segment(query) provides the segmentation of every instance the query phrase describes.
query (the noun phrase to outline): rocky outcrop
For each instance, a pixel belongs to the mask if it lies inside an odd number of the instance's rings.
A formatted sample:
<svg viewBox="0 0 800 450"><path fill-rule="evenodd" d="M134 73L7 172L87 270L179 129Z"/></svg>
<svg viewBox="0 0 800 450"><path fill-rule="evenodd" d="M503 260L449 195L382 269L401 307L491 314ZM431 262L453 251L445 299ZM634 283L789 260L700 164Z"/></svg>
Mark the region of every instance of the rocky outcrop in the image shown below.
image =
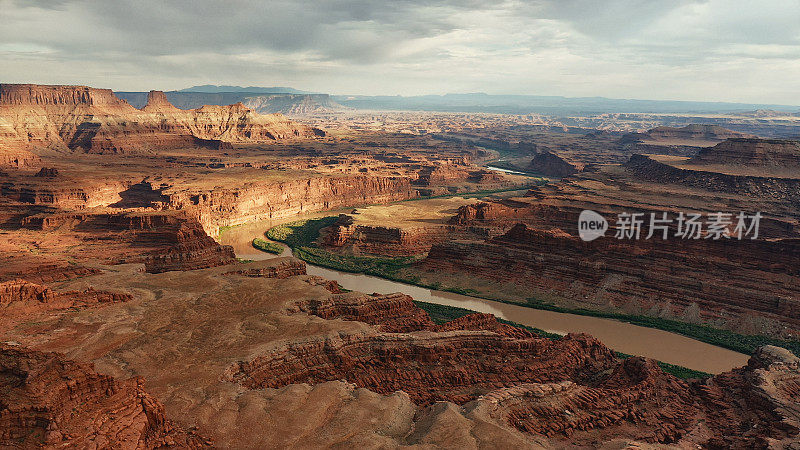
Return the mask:
<svg viewBox="0 0 800 450"><path fill-rule="evenodd" d="M52 178L42 178L22 173L16 173L0 178L0 196L17 203L50 206L71 210L81 210L98 206L110 206L122 208L143 207L183 211L198 220L209 235L217 236L220 227L237 225L254 221L289 217L297 214L364 204L385 203L417 197L419 193L410 186L409 178L400 176L342 175L335 176L315 175L283 181L270 179L263 182L231 182L224 186L186 188L179 185L157 185L147 181L97 179L85 180L78 186L68 174ZM43 221L60 221L67 216L44 218L40 215L27 220L32 228Z"/></svg>
<svg viewBox="0 0 800 450"><path fill-rule="evenodd" d="M693 404L689 384L663 373L654 361L638 357L625 359L600 385L592 387L568 381L549 383L526 384L493 392L482 398L517 429L558 439L576 438L575 433L592 432L607 436L615 435L614 428L626 428L635 429L633 439L652 443L673 444L678 442L696 422L700 412Z"/></svg>
<svg viewBox="0 0 800 450"><path fill-rule="evenodd" d="M456 181L462 181L467 179L470 177L470 173L461 166L451 165L435 165L424 167L419 171L418 180L416 180L416 184L423 186L429 186L435 184L441 184Z"/></svg>
<svg viewBox="0 0 800 450"><path fill-rule="evenodd" d="M378 326L381 331L393 333L437 329L436 325L424 311L416 306L410 296L399 293L384 295L373 294L369 295L358 293L342 293L324 298L298 303L293 311L300 311L327 319L338 319L358 321Z"/></svg>
<svg viewBox="0 0 800 450"><path fill-rule="evenodd" d="M55 206L60 208L76 210L114 204L121 200L120 193L126 191L133 183L124 179L113 179L101 177L76 183L74 179L63 171L54 177L41 177L29 172L28 173L15 171L4 177L0 178L0 196L10 201L26 204Z"/></svg>
<svg viewBox="0 0 800 450"><path fill-rule="evenodd" d="M535 335L524 329L499 322L494 315L481 313L471 313L442 324L437 324L422 309L415 305L412 297L401 293L368 295L360 293L350 292L330 296L324 299L317 299L297 303L291 311L308 313L327 319L338 319L358 321L377 326L382 332L397 333L420 331L435 331L440 332L465 330L480 331L491 331L504 336L520 339L536 337Z"/></svg>
<svg viewBox="0 0 800 450"><path fill-rule="evenodd" d="M49 85L21 84L0 84L0 106L39 106L43 107L54 106L77 106L81 105L101 107L122 111L131 111L136 110L126 102L117 98L110 89L101 89L84 86Z"/></svg>
<svg viewBox="0 0 800 450"><path fill-rule="evenodd" d="M268 260L249 263L245 268L233 271L226 272L226 275L234 275L263 278L275 278L282 279L294 276L306 274L306 263L295 258L287 257L289 258L277 258Z"/></svg>
<svg viewBox="0 0 800 450"><path fill-rule="evenodd" d="M2 84L0 88L0 129L5 139L4 146L10 149L33 150L39 148L96 153L118 153L145 152L167 148L220 147L223 142L265 142L295 137L309 138L324 135L320 130L294 123L279 114L261 115L239 103L227 106L206 106L188 111L180 110L170 104L163 92L153 91L149 94L148 105L141 111L117 97L109 90L78 86L50 86Z"/></svg>
<svg viewBox="0 0 800 450"><path fill-rule="evenodd" d="M10 329L16 324L36 316L49 315L67 311L106 306L114 303L125 302L133 300L133 296L127 293L99 290L90 287L82 290L55 291L44 285L31 282L24 279L19 278L0 282L0 329Z"/></svg>
<svg viewBox="0 0 800 450"><path fill-rule="evenodd" d="M15 146L13 142L5 141L7 142L0 142L0 167L12 168L19 169L32 167L38 165L41 161L39 156L29 151ZM0 118L0 139L4 139L2 129L4 125L2 120ZM15 133L13 137L17 137Z"/></svg>
<svg viewBox="0 0 800 450"><path fill-rule="evenodd" d="M173 113L181 111L170 103L163 91L149 91L147 98L147 103L141 110L148 113Z"/></svg>
<svg viewBox="0 0 800 450"><path fill-rule="evenodd" d="M463 404L497 388L528 382L550 382L571 379L579 380L613 365L613 352L591 337L584 335L569 335L557 342L542 338L517 339L483 331L455 331L442 333L384 334L344 334L336 337L316 338L281 345L252 360L230 367L224 377L252 389L277 387L298 383L317 383L341 379L383 394L404 390L416 403L427 404L442 400Z"/></svg>
<svg viewBox="0 0 800 450"><path fill-rule="evenodd" d="M236 261L235 255L232 247L220 245L204 231L200 224L193 219L181 217L154 228L151 232L134 235L139 242L145 239L156 239L156 243L168 243L168 247L155 250L144 255L141 259L147 272L157 273L175 270L191 270L230 264Z"/></svg>
<svg viewBox="0 0 800 450"><path fill-rule="evenodd" d="M700 148L712 146L727 139L736 138L755 138L756 136L727 129L717 125L701 124L690 124L682 127L659 126L642 133L627 133L617 142L630 153L669 155L687 157L694 156Z"/></svg>
<svg viewBox="0 0 800 450"><path fill-rule="evenodd" d="M180 428L166 417L163 406L143 389L143 379L135 378L121 381L95 372L92 366L71 361L55 353L46 353L0 344L0 446L12 448L115 448L150 449L170 447L189 448L201 448L210 446L210 442Z"/></svg>
<svg viewBox="0 0 800 450"><path fill-rule="evenodd" d="M772 346L766 346L757 350L745 367L721 374L704 382L692 386L694 393L701 399L701 404L708 412L708 425L716 434L709 442L719 448L790 448L800 442L800 360L788 350Z"/></svg>
<svg viewBox="0 0 800 450"><path fill-rule="evenodd" d="M743 138L733 138L720 143L712 147L701 149L693 159L689 160L690 164L703 165L727 165L752 167L756 166L800 169L800 141L769 139Z"/></svg>
<svg viewBox="0 0 800 450"><path fill-rule="evenodd" d="M527 168L528 171L551 177L562 178L579 172L583 170L583 166L579 164L573 164L566 161L562 158L548 151L543 151L534 156Z"/></svg>
<svg viewBox="0 0 800 450"><path fill-rule="evenodd" d="M75 291L55 292L48 287L21 279L9 280L11 281L0 282L0 306L8 306L15 303L21 306L62 302L66 302L68 307L93 305L103 303L112 303L128 301L134 299L130 294L117 292L99 291L91 288L81 291Z"/></svg>
<svg viewBox="0 0 800 450"><path fill-rule="evenodd" d="M55 168L47 168L43 167L36 173L35 177L46 178L54 178L58 176L58 170Z"/></svg>
<svg viewBox="0 0 800 450"><path fill-rule="evenodd" d="M568 381L556 383L521 385L491 392L472 404L471 408L484 409L490 415L507 420L520 430L548 436L556 441L575 446L589 445L597 440L607 441L620 436L646 442L710 448L791 448L800 439L800 402L797 397L799 372L797 358L786 350L768 346L758 350L747 366L703 380L682 381L664 373L653 361L637 357L626 359L607 377L592 387Z"/></svg>
<svg viewBox="0 0 800 450"><path fill-rule="evenodd" d="M517 220L531 216L530 205L528 204L520 205L508 204L497 202L479 202L459 207L456 213L448 222L452 224L463 225L475 225L496 224L498 221Z"/></svg>
<svg viewBox="0 0 800 450"><path fill-rule="evenodd" d="M354 223L351 216L342 214L336 223L326 229L322 239L325 245L331 247L346 248L360 253L395 256L411 256L426 253L434 243L440 243L453 238L456 234L466 235L463 229L445 225L437 225L413 227L398 227L359 225Z"/></svg>

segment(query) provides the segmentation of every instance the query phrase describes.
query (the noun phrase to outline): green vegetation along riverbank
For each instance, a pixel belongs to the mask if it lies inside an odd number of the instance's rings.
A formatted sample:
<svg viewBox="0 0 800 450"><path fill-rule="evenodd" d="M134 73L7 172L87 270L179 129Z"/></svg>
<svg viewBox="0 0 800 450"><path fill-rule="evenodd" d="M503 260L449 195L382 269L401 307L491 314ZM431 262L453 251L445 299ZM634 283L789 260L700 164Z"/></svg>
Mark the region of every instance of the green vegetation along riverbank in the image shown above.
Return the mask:
<svg viewBox="0 0 800 450"><path fill-rule="evenodd" d="M557 306L531 298L526 303L514 302L499 298L483 295L469 289L425 283L415 276L405 274L403 269L409 268L418 259L411 257L400 257L390 258L344 255L331 252L319 247L316 242L322 229L335 223L338 218L330 216L325 218L303 220L279 225L270 229L266 234L270 239L286 243L292 249L295 256L311 264L351 273L361 273L386 279L436 290L447 291L494 301L563 313L582 315L616 320L650 328L654 328L686 336L700 341L746 354L753 354L758 347L765 345L774 345L786 348L800 357L800 341L779 339L760 335L745 335L709 326L653 317Z"/></svg>
<svg viewBox="0 0 800 450"><path fill-rule="evenodd" d="M259 238L255 238L252 242L252 246L257 249L266 252L278 255L282 254L284 249L281 245L274 242L270 242Z"/></svg>

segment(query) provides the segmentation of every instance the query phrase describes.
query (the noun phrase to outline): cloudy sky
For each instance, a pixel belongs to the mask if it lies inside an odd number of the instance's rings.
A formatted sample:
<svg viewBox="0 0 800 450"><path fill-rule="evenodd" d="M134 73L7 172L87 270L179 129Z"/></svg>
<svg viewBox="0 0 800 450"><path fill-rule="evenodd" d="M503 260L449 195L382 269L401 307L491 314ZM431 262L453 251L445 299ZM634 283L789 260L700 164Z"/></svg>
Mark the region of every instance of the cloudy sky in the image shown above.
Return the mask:
<svg viewBox="0 0 800 450"><path fill-rule="evenodd" d="M709 0L705 1L605 0L500 1L484 0L318 0L314 1L192 0L46 0L36 1L0 0L0 82L27 82L57 84L84 84L121 90L177 89L198 84L281 86L328 93L410 95L464 92L746 102L800 105L800 0Z"/></svg>

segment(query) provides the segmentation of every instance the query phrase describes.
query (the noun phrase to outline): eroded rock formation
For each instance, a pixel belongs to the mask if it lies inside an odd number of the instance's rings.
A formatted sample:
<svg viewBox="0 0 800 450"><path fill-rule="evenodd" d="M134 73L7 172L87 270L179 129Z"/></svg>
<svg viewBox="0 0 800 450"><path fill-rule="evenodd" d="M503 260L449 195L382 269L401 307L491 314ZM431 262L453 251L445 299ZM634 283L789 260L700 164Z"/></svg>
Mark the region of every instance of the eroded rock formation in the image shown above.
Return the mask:
<svg viewBox="0 0 800 450"><path fill-rule="evenodd" d="M319 130L292 122L279 114L259 115L240 103L227 106L206 106L193 110L180 110L171 105L162 92L152 91L148 99L148 105L139 110L115 96L110 90L78 86L54 86L1 84L0 89L0 128L5 138L4 147L24 151L40 148L98 153L123 153L149 151L167 148L184 148L208 146L219 148L222 142L261 142L296 137L309 138L325 134Z"/></svg>
<svg viewBox="0 0 800 450"><path fill-rule="evenodd" d="M166 417L163 406L143 389L143 379L135 378L121 381L95 372L92 366L67 360L58 354L33 351L0 343L0 446L12 448L116 448L149 449L172 447L185 448L199 448L210 447L210 442L180 428Z"/></svg>
<svg viewBox="0 0 800 450"><path fill-rule="evenodd" d="M225 377L250 388L277 387L300 382L315 383L344 378L357 385L386 395L400 389L407 392L413 400L422 404L445 400L461 404L493 389L523 382L545 382L569 379L580 379L611 365L614 359L613 352L588 335L571 335L555 342L539 338L517 339L482 331L452 331L432 334L413 334L341 335L337 337L311 339L307 341L288 343L252 360L231 368Z"/></svg>
<svg viewBox="0 0 800 450"><path fill-rule="evenodd" d="M146 271L153 273L175 270L190 270L229 264L235 261L235 256L231 247L221 245L208 235L198 221L183 212L166 210L141 212L131 211L122 212L106 211L52 213L27 216L21 220L22 227L34 230L48 231L58 229L63 232L74 230L76 236L86 241L93 242L99 239L114 241L106 245L103 257L110 263L144 263Z"/></svg>
<svg viewBox="0 0 800 450"><path fill-rule="evenodd" d="M800 403L797 396L800 378L797 358L786 350L769 346L760 349L750 360L748 366L704 380L682 381L664 373L653 361L637 357L626 359L606 378L592 386L566 381L558 383L522 385L493 392L482 397L473 407L485 408L498 417L504 417L519 429L552 437L556 440L577 445L588 445L598 438L606 442L616 436L624 436L644 442L699 445L709 448L784 448L797 443L800 436Z"/></svg>
<svg viewBox="0 0 800 450"><path fill-rule="evenodd" d="M183 210L196 217L210 235L215 236L220 226L228 226L260 220L289 217L300 213L331 209L356 204L384 203L416 197L418 192L411 189L409 179L402 177L385 177L350 175L347 176L317 177L246 185L237 187L199 191L191 189L171 189L166 192L168 208Z"/></svg>
<svg viewBox="0 0 800 450"><path fill-rule="evenodd" d="M135 214L115 215L109 216L109 222L112 227L133 231L133 238L138 242L152 242L157 248L139 258L134 257L121 260L120 262L144 262L147 271L153 273L175 270L190 270L229 264L236 260L232 247L220 245L206 233L197 221L185 215L165 212L161 214Z"/></svg>
<svg viewBox="0 0 800 450"><path fill-rule="evenodd" d="M276 278L281 279L293 276L306 274L306 265L303 261L290 257L277 260L269 260L250 263L244 268L237 270L226 272L226 275L237 275L251 277Z"/></svg>
<svg viewBox="0 0 800 450"><path fill-rule="evenodd" d="M326 246L340 248L344 247L361 253L396 256L408 256L420 254L427 252L433 244L443 242L457 234L467 235L463 229L445 225L438 226L434 225L411 227L374 226L354 224L351 216L341 214L337 222L326 229L322 239Z"/></svg>
<svg viewBox="0 0 800 450"><path fill-rule="evenodd" d="M124 293L100 291L89 288L83 291L70 291L57 293L45 286L19 279L0 282L0 305L8 306L15 302L24 305L39 303L52 303L58 301L67 302L68 306L90 305L101 303L112 303L132 300L132 295Z"/></svg>
<svg viewBox="0 0 800 450"><path fill-rule="evenodd" d="M101 290L97 290L92 287L80 290L56 291L45 285L32 282L19 278L0 282L0 327L9 327L27 318L55 311L75 310L80 309L105 306L115 303L133 300L133 296L129 293Z"/></svg>

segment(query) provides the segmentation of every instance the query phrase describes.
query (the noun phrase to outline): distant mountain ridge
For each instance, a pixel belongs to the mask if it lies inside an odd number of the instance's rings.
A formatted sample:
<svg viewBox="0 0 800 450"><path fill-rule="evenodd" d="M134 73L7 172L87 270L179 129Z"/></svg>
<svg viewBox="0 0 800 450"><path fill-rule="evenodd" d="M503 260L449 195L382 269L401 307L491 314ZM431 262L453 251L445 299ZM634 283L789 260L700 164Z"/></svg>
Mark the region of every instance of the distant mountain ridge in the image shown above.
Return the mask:
<svg viewBox="0 0 800 450"><path fill-rule="evenodd" d="M225 85L200 85L182 89L174 92L188 92L211 93L273 93L296 94L315 94L315 92L298 90L290 87L260 87L252 86L248 87Z"/></svg>
<svg viewBox="0 0 800 450"><path fill-rule="evenodd" d="M205 105L228 105L239 103L261 114L280 113L290 115L299 115L343 108L332 100L328 94L305 94L272 92L266 93L251 92L247 91L231 92L169 91L164 94L169 102L179 109L187 110L199 108ZM133 106L142 109L147 102L148 92L114 92L117 97L125 100Z"/></svg>
<svg viewBox="0 0 800 450"><path fill-rule="evenodd" d="M620 99L600 97L574 97L527 95L495 95L482 93L409 96L385 96L339 95L333 96L334 101L343 105L359 109L458 112L477 112L515 114L582 115L609 113L718 113L763 110L778 110L794 112L800 111L800 106L794 105L756 104L745 103Z"/></svg>

